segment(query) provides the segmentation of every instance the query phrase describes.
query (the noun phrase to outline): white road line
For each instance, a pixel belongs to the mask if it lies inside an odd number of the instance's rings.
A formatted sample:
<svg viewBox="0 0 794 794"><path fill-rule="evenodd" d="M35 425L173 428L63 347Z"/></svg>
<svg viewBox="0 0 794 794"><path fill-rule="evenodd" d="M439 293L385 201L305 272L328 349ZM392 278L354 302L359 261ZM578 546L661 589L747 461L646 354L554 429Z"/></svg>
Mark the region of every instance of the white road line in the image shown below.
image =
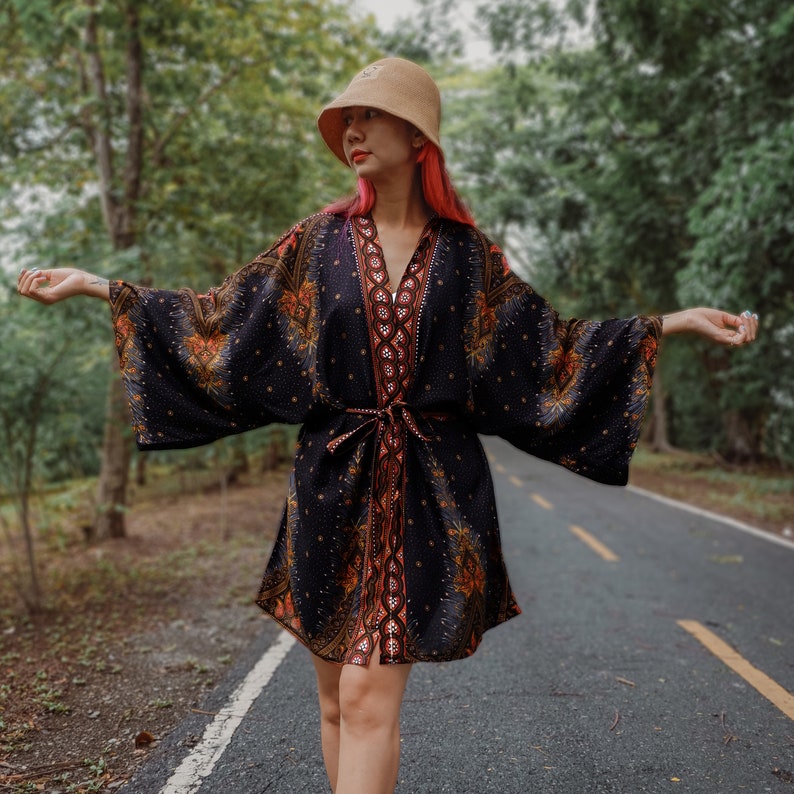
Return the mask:
<svg viewBox="0 0 794 794"><path fill-rule="evenodd" d="M723 523L741 531L780 545L794 551L794 542L778 535L757 528L734 519L663 496L628 484L627 490L663 503L715 521Z"/></svg>
<svg viewBox="0 0 794 794"><path fill-rule="evenodd" d="M218 712L213 721L206 728L200 742L176 769L159 794L190 794L198 790L205 778L209 775L229 744L234 733L252 704L267 684L290 649L295 643L295 638L284 630L277 641L263 655L231 696L225 707Z"/></svg>

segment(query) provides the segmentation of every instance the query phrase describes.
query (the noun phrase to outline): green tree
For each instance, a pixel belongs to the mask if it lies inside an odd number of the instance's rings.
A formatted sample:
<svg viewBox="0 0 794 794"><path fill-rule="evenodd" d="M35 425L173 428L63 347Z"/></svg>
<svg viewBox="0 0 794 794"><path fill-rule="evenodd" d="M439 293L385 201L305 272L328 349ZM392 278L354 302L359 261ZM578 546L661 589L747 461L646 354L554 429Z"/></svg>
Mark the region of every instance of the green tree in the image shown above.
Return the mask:
<svg viewBox="0 0 794 794"><path fill-rule="evenodd" d="M41 418L56 386L56 371L60 360L68 344L67 340L43 353L37 344L19 345L24 337L19 334L11 357L3 357L0 367L0 376L12 375L13 387L5 390L4 399L0 407L0 434L3 464L0 477L4 490L12 495L17 510L24 552L20 554L15 547L15 536L9 532L7 538L13 568L15 588L30 611L37 611L41 605L41 590L36 562L31 502L35 472L35 460L42 423ZM36 356L42 365L34 371L26 370L24 360L26 355ZM22 556L25 561L23 566L18 562Z"/></svg>
<svg viewBox="0 0 794 794"><path fill-rule="evenodd" d="M0 492L11 497L10 504L16 512L16 521L0 519L15 589L29 610L36 611L42 606L42 592L39 582L35 540L38 511L35 498L42 483L71 476L95 464L93 446L86 447L83 439L102 428L92 407L91 390L105 383L96 375L106 367L97 367L97 360L107 360L107 345L91 344L98 336L96 318L74 305L65 307L62 328L70 330L53 338L51 329L39 321L41 314L34 305L0 300L0 380L2 387L0 406ZM80 338L81 358L70 368L70 349L75 347Z"/></svg>
<svg viewBox="0 0 794 794"><path fill-rule="evenodd" d="M378 46L388 56L402 57L422 64L438 64L446 60L462 57L463 49L463 34L457 25L456 14L460 5L454 0L415 0L411 14L397 19L391 30L377 32L376 39Z"/></svg>
<svg viewBox="0 0 794 794"><path fill-rule="evenodd" d="M313 132L313 118L323 99L371 53L364 43L364 27L350 22L345 9L327 0L274 3L240 0L225 2L62 0L5 0L0 7L0 58L5 65L0 97L3 112L0 145L0 192L5 195L37 183L73 197L72 214L85 233L46 241L38 263L44 267L68 262L116 276L167 286L210 284L263 247L289 223L341 192L343 175ZM95 530L98 536L123 535L130 448L118 377L110 377ZM53 334L59 334L55 313L46 318Z"/></svg>
<svg viewBox="0 0 794 794"><path fill-rule="evenodd" d="M794 296L791 265L792 243L790 184L793 180L790 113L794 89L794 12L772 0L717 4L695 0L596 3L588 37L571 47L586 6L574 1L563 6L505 0L480 9L490 28L500 65L499 101L489 121L498 145L490 163L485 156L474 187L492 199L494 188L504 186L505 201L523 213L540 281L553 292L565 290L574 312L656 312L695 302L756 309L762 317L762 338L752 349L730 353L689 342L669 346L659 374L675 371L675 379L666 377L675 427L686 427L686 416L710 417L708 424L719 429L709 440L731 458L758 457L763 451L792 459L790 410L780 386L790 365L782 339L789 333ZM681 433L673 440L686 446L692 441Z"/></svg>

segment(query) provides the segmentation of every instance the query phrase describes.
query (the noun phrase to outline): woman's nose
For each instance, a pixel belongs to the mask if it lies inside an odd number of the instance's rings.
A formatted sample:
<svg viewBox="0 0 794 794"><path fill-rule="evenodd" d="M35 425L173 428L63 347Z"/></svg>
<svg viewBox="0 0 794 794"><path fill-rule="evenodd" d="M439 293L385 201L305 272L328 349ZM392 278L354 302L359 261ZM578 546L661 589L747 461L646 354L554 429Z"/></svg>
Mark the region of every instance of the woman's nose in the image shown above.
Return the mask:
<svg viewBox="0 0 794 794"><path fill-rule="evenodd" d="M356 121L351 121L346 130L346 136L349 141L357 141L361 139L361 132L359 127Z"/></svg>

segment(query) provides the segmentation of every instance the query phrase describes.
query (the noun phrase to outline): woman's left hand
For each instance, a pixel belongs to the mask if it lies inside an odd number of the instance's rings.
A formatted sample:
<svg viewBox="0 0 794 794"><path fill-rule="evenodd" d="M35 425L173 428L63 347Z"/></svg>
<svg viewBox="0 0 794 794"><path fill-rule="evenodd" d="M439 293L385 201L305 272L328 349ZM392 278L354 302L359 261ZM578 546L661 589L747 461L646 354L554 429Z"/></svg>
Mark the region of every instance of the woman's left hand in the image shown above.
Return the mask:
<svg viewBox="0 0 794 794"><path fill-rule="evenodd" d="M758 314L747 310L740 315L734 315L718 309L700 307L686 310L665 316L663 320L663 334L686 333L694 333L721 345L737 347L751 343L756 339L758 330Z"/></svg>

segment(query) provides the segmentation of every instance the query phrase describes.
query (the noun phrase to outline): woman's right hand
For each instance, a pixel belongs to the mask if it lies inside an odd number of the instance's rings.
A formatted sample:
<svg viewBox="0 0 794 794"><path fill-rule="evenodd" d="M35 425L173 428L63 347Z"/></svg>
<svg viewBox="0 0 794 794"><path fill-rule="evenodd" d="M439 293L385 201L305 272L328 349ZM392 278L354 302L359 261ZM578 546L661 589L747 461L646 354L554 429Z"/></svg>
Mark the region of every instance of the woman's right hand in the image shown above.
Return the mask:
<svg viewBox="0 0 794 794"><path fill-rule="evenodd" d="M29 270L23 269L19 275L17 287L19 294L45 304L51 304L76 295L85 295L93 297L109 299L108 280L75 268L58 268L46 270L33 269Z"/></svg>

